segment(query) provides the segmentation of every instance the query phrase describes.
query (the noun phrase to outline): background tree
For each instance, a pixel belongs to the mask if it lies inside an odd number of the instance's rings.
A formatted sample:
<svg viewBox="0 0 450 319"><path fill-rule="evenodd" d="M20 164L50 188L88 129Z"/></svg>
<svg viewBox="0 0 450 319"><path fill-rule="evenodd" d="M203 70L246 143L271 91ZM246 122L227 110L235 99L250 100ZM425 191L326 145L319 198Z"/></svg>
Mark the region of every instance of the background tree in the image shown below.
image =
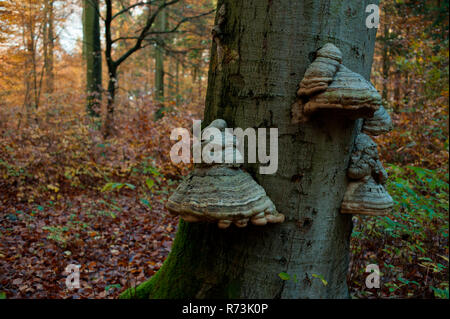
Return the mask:
<svg viewBox="0 0 450 319"><path fill-rule="evenodd" d="M324 115L300 126L291 124L290 109L295 100L298 85L315 51L327 42L332 41L342 50L345 65L369 78L372 62L376 30L365 27L365 8L371 1L335 1L293 2L288 0L256 2L223 0L218 2L218 7L226 5L226 20L222 43L225 58L222 67L218 67L217 46L213 45L206 102L205 117L206 124L216 118L224 118L231 127L277 127L279 131L279 167L276 175L258 175L257 165L248 164L247 168L264 188L286 220L283 224L263 227L231 228L224 232L213 225L180 222L179 229L170 254L163 266L150 280L136 288L137 296L155 298L343 298L348 297L346 278L348 264L351 217L339 214L339 209L347 181L345 174L358 122ZM300 283L282 281L277 275L282 272L297 276ZM325 278L328 286L314 276ZM134 290L130 289L125 296L133 296Z"/></svg>
<svg viewBox="0 0 450 319"><path fill-rule="evenodd" d="M163 39L160 39L155 46L155 96L156 100L160 103L164 103L164 78L165 74L164 65L164 48ZM157 30L163 32L167 29L167 10L162 10L157 19ZM161 4L164 4L165 0L161 0Z"/></svg>
<svg viewBox="0 0 450 319"><path fill-rule="evenodd" d="M180 27L185 23L191 20L210 14L213 11L204 12L196 15L183 17L169 30L160 31L154 28L154 24L158 16L164 11L166 7L177 4L180 0L165 1L156 5L153 9L152 2L137 2L129 6L124 8L113 14L113 3L109 0L105 0L106 10L106 16L104 21L105 25L105 38L106 42L105 55L109 78L108 83L108 95L107 110L103 130L104 137L108 137L111 133L113 128L114 110L114 104L118 81L118 67L133 54L147 45L157 40L157 37L166 34L177 32ZM138 26L134 27L136 35L126 35L113 38L112 29L112 24L113 20L122 14L126 13L139 6L146 6L142 9L145 11L145 21L143 26ZM118 54L118 58L113 58L114 52L113 44L120 41L132 41L131 47L127 48L124 52Z"/></svg>
<svg viewBox="0 0 450 319"><path fill-rule="evenodd" d="M44 4L45 8L44 13L45 11L44 34L44 64L46 80L45 91L48 94L52 94L54 91L54 46L55 48L54 42L55 38L54 31L54 0L45 0Z"/></svg>
<svg viewBox="0 0 450 319"><path fill-rule="evenodd" d="M100 15L99 0L83 0L83 49L86 68L87 113L92 116L100 116L101 105L100 105L102 93L102 56L100 34L100 26L99 21Z"/></svg>

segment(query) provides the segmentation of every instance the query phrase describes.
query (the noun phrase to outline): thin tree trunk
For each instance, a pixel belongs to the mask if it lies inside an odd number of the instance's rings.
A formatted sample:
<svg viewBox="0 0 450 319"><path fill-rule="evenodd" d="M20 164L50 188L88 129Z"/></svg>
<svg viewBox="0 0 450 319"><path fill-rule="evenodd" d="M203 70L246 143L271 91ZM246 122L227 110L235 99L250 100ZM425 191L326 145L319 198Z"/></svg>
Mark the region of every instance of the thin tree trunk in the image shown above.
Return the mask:
<svg viewBox="0 0 450 319"><path fill-rule="evenodd" d="M395 75L395 79L394 96L394 100L395 102L394 105L397 109L401 102L401 72L400 70L396 70Z"/></svg>
<svg viewBox="0 0 450 319"><path fill-rule="evenodd" d="M175 85L175 89L176 105L179 106L180 104L180 99L179 82L179 68L180 64L179 59L177 56L176 65L176 70Z"/></svg>
<svg viewBox="0 0 450 319"><path fill-rule="evenodd" d="M168 77L167 78L167 92L166 96L168 100L171 100L173 97L174 84L173 69L173 59L169 58L168 60L167 58L167 66L168 64L167 73Z"/></svg>
<svg viewBox="0 0 450 319"><path fill-rule="evenodd" d="M218 7L226 3L226 19L223 43L224 54L230 53L221 68L217 68L217 53L215 43L212 50L205 110L205 125L216 118L224 118L230 127L277 127L279 131L279 167L275 175L259 175L256 164L247 164L246 168L265 189L279 211L287 217L283 224L260 227L251 226L241 229L234 227L224 230L218 229L217 225L181 222L170 253L162 268L148 281L134 289L127 290L121 297L164 298L345 298L349 296L346 280L349 258L349 242L352 226L351 217L339 214L339 210L347 183L346 172L358 121L321 116L301 125L291 125L290 109L296 98L296 91L314 52L327 42L333 42L342 50L345 65L369 79L376 31L365 27L365 8L373 0L306 0L302 1L280 0L218 0ZM300 282L284 281L277 275L282 272L297 276ZM328 282L326 286L313 275L323 276Z"/></svg>
<svg viewBox="0 0 450 319"><path fill-rule="evenodd" d="M160 103L164 102L164 74L165 76L164 67L164 48L160 45L156 45L155 50L155 96L156 100ZM156 26L159 31L164 31L166 27L167 17L166 10L164 10L157 16ZM161 3L162 4L166 1L162 0Z"/></svg>
<svg viewBox="0 0 450 319"><path fill-rule="evenodd" d="M110 67L109 70L110 74L108 84L108 97L106 108L106 115L103 130L103 134L105 138L109 137L114 131L114 108L115 98L117 86L117 67Z"/></svg>
<svg viewBox="0 0 450 319"><path fill-rule="evenodd" d="M202 77L200 68L199 68L197 77L198 81L197 85L198 93L198 97L199 103L202 97Z"/></svg>
<svg viewBox="0 0 450 319"><path fill-rule="evenodd" d="M102 68L101 47L100 36L99 13L99 4L98 0L84 0L83 23L83 51L86 65L86 69L87 113L91 116L100 117L100 110L102 86Z"/></svg>
<svg viewBox="0 0 450 319"><path fill-rule="evenodd" d="M27 72L25 76L25 85L26 89L24 101L28 116L29 116L33 108L38 108L37 75L36 55L36 51L34 28L35 24L34 15L33 5L31 1L28 1L24 22L24 40L27 51L26 52L27 57L26 62L26 66Z"/></svg>
<svg viewBox="0 0 450 319"><path fill-rule="evenodd" d="M382 97L384 100L388 100L388 90L389 70L390 66L389 53L388 41L389 35L389 28L388 24L384 24L384 37L382 53L382 64L383 86Z"/></svg>
<svg viewBox="0 0 450 319"><path fill-rule="evenodd" d="M45 85L47 94L53 93L54 89L54 15L53 0L46 0L45 4L46 8L46 14L47 20L46 27L46 31L44 35L45 55L45 67L46 81Z"/></svg>

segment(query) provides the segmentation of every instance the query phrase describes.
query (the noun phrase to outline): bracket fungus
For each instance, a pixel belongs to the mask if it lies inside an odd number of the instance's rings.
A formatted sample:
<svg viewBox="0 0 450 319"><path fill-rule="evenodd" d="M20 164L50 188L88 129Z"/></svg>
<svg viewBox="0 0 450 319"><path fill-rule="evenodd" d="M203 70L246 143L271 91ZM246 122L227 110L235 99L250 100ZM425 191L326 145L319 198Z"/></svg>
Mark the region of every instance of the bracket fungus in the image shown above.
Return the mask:
<svg viewBox="0 0 450 319"><path fill-rule="evenodd" d="M350 70L343 65L341 65L333 80L325 91L316 95L311 97L304 107L303 112L308 115L322 109L327 110L338 110L343 111L352 118L367 117L372 117L379 108L381 104L381 96L369 81L357 73Z"/></svg>
<svg viewBox="0 0 450 319"><path fill-rule="evenodd" d="M387 174L379 159L376 143L367 134L361 133L356 138L355 144L353 149L347 174L350 179L354 179L349 184L344 196L341 208L341 213L346 214L383 215L388 214L393 206L393 200L383 186L387 179Z"/></svg>
<svg viewBox="0 0 450 319"><path fill-rule="evenodd" d="M390 116L386 109L382 105L374 114L373 118L368 118L364 120L364 125L363 123L362 131L367 134L374 136L376 136L390 132L393 128L393 124Z"/></svg>
<svg viewBox="0 0 450 319"><path fill-rule="evenodd" d="M374 178L376 182L383 184L387 181L387 174L380 161L376 143L367 135L363 133L357 135L351 156L350 163L347 174L349 178L358 180L370 175Z"/></svg>
<svg viewBox="0 0 450 319"><path fill-rule="evenodd" d="M327 89L329 84L331 83L342 61L342 53L337 47L330 43L326 43L322 48L317 51L316 58L308 68L305 73L304 77L300 83L300 87L297 93L298 96L309 96L323 91Z"/></svg>
<svg viewBox="0 0 450 319"><path fill-rule="evenodd" d="M312 114L320 110L333 111L337 111L352 119L362 118L371 118L381 105L381 97L372 84L359 74L350 70L342 64L342 53L337 47L330 43L328 43L317 51L316 57L306 71L304 77L301 82L297 95L300 97L292 107L292 119L293 123L298 123L308 119Z"/></svg>
<svg viewBox="0 0 450 319"><path fill-rule="evenodd" d="M393 201L390 195L388 194L383 185L377 184L371 176L367 176L361 180L350 183L347 188L341 208L341 213L346 214L358 214L378 216L383 216L388 214L391 210L393 206Z"/></svg>
<svg viewBox="0 0 450 319"><path fill-rule="evenodd" d="M232 153L235 159L222 163L204 163L197 165L191 173L178 187L168 200L166 207L173 214L179 215L187 222L210 222L217 223L219 228L227 228L233 223L238 227L246 227L249 221L255 225L261 226L270 223L280 223L284 221L284 215L277 212L275 206L261 186L252 178L250 174L241 169L237 159L243 157L237 148L235 140L231 143L226 143L225 132L226 122L222 120L214 120L204 131L215 127L220 130L223 138L219 141L203 141L202 147L208 147L210 143L219 143L225 156Z"/></svg>

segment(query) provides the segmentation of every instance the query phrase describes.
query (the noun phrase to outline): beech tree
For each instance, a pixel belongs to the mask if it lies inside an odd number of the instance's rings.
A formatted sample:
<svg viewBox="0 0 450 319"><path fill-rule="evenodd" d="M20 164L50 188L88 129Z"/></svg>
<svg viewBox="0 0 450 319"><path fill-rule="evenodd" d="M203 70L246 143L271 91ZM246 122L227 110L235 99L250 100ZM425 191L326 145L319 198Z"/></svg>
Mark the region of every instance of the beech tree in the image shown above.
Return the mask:
<svg viewBox="0 0 450 319"><path fill-rule="evenodd" d="M374 1L351 0L347 1L330 0L301 1L279 0L274 1L218 0L218 8L225 4L226 10L221 39L213 44L204 117L205 125L217 118L224 118L230 127L276 127L279 131L279 169L274 175L259 175L258 164L246 164L246 168L266 191L280 212L286 216L285 223L260 227L250 225L244 228L230 227L223 231L214 224L190 223L180 220L178 232L169 255L162 267L150 280L125 292L121 297L156 298L344 298L349 297L346 280L349 262L349 241L352 228L351 216L339 214L339 210L347 183L346 172L353 143L360 121L323 114L301 124L291 124L291 106L295 103L298 86L316 51L327 42L333 42L342 52L345 66L369 79L373 56L376 28L366 28L366 6ZM283 272L297 277L299 281L283 281L278 275ZM217 56L221 49L223 58Z"/></svg>
<svg viewBox="0 0 450 319"><path fill-rule="evenodd" d="M157 101L161 103L164 102L164 77L165 73L164 66L164 51L163 47L157 43L155 47L155 97ZM163 31L167 29L166 27L167 23L167 10L163 10L160 14L156 22L157 24L157 28L159 31ZM161 4L165 3L161 0Z"/></svg>
<svg viewBox="0 0 450 319"><path fill-rule="evenodd" d="M86 66L86 79L87 101L87 111L90 116L100 116L100 105L102 90L102 64L100 32L100 28L99 19L100 15L99 2L98 0L83 0L83 43L84 55Z"/></svg>
<svg viewBox="0 0 450 319"><path fill-rule="evenodd" d="M46 93L49 94L53 93L54 89L54 48L55 44L54 27L54 0L45 0L44 4L45 8L45 20L43 30L44 28L44 44L43 42L44 50L44 63L46 78Z"/></svg>
<svg viewBox="0 0 450 319"><path fill-rule="evenodd" d="M181 18L176 22L172 28L162 30L156 28L155 23L158 17L165 11L167 7L172 6L180 2L180 0L162 1L148 1L136 2L116 12L114 10L112 0L105 0L106 11L106 15L104 19L105 29L105 40L106 44L105 53L106 63L108 70L108 92L107 111L103 128L103 133L104 137L108 137L112 133L114 114L114 104L118 82L118 69L120 65L136 52L148 45L156 42L161 35L178 32L181 26L189 21L212 13L213 11L204 12L199 14ZM143 8L145 17L143 26L138 26L136 34L132 35L113 37L112 30L112 26L114 19L123 14L128 13L136 7ZM125 43L129 45L125 52L115 55L115 45L113 44Z"/></svg>

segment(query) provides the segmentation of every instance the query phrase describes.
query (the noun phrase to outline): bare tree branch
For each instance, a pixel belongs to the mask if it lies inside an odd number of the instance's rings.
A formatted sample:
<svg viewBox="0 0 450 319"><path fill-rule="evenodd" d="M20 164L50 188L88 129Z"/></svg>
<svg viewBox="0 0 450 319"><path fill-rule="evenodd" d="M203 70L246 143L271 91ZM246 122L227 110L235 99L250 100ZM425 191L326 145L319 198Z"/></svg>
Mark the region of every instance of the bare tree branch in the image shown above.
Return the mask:
<svg viewBox="0 0 450 319"><path fill-rule="evenodd" d="M130 10L136 7L141 6L150 5L156 2L154 1L142 1L129 6L125 8L113 15L111 19L113 20L122 14L129 11Z"/></svg>
<svg viewBox="0 0 450 319"><path fill-rule="evenodd" d="M177 33L184 33L187 31L178 31L179 27L183 24L191 20L205 16L210 14L216 10L212 10L195 16L187 17L184 18L177 23L177 25L170 30L162 31L155 31L147 32L146 35L162 34ZM120 37L112 40L112 43L123 40L139 39L140 37L141 36L137 36L133 37Z"/></svg>
<svg viewBox="0 0 450 319"><path fill-rule="evenodd" d="M113 62L116 67L124 61L132 54L141 48L142 43L147 35L156 18L161 11L166 7L175 4L181 0L173 0L164 3L158 7L158 8L153 14L149 15L146 24L142 30L140 34L136 40L135 45L122 55L120 58ZM112 9L111 0L107 0L107 5L109 2L109 6L110 16L108 17L112 18ZM111 47L112 45L111 32L109 35L109 40Z"/></svg>

